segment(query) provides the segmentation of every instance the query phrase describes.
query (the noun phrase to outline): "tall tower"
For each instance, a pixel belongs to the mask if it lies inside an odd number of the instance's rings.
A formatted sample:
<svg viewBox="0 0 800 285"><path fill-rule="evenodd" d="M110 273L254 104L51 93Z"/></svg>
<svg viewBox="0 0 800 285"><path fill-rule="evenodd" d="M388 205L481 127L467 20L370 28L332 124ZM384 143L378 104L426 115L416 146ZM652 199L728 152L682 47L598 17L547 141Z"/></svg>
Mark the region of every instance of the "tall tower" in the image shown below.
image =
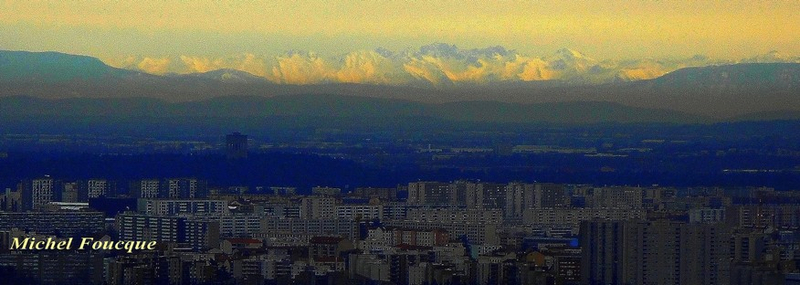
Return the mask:
<svg viewBox="0 0 800 285"><path fill-rule="evenodd" d="M238 159L247 158L247 136L242 134L238 132L235 132L226 136L226 157L229 159Z"/></svg>

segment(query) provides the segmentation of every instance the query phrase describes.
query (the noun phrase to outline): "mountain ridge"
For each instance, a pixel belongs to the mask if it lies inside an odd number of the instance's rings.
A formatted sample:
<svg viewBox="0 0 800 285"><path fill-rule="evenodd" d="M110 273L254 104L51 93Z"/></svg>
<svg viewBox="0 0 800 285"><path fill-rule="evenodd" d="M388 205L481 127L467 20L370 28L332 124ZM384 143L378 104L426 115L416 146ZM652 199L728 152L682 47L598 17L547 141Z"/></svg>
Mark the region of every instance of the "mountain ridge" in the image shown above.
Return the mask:
<svg viewBox="0 0 800 285"><path fill-rule="evenodd" d="M149 117L166 119L176 117L212 117L221 118L232 117L247 118L283 116L306 117L370 118L374 119L391 120L414 117L430 117L452 121L468 122L517 123L592 123L615 122L671 122L686 123L705 122L706 118L665 110L634 108L611 102L563 102L532 104L516 104L492 101L475 101L432 104L399 99L388 99L369 97L334 95L302 94L269 97L251 96L235 96L211 98L203 101L171 103L161 99L151 98L83 98L45 99L26 96L19 96L0 98L0 118L53 117L114 117L118 118Z"/></svg>
<svg viewBox="0 0 800 285"><path fill-rule="evenodd" d="M584 101L612 102L632 107L650 109L665 109L705 117L720 119L781 110L800 112L800 63L752 63L679 69L654 79L626 82L595 84L578 84L560 81L526 81L500 82L448 88L427 88L408 86L350 83L331 83L308 85L276 84L251 74L236 70L217 70L204 73L160 76L111 67L94 58L57 53L39 53L0 51L0 97L25 95L43 98L114 98L143 97L158 98L170 102L191 102L230 96L254 96L269 97L298 94L331 94L406 100L427 103L441 103L467 101L494 101L521 104ZM441 49L456 51L455 47L440 47Z"/></svg>

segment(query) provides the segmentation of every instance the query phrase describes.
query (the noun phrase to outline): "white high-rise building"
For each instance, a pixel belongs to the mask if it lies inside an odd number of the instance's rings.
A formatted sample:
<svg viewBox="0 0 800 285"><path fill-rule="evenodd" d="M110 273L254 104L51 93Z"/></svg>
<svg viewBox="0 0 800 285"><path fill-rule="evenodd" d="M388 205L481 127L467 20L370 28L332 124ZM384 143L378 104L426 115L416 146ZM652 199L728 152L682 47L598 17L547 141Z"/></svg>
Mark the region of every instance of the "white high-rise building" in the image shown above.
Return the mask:
<svg viewBox="0 0 800 285"><path fill-rule="evenodd" d="M22 197L23 207L26 209L38 209L54 200L54 180L48 177L48 178L35 179L23 182Z"/></svg>
<svg viewBox="0 0 800 285"><path fill-rule="evenodd" d="M301 201L301 218L306 219L327 219L335 217L336 211L337 200L336 198L321 196L311 196L309 197L304 197Z"/></svg>
<svg viewBox="0 0 800 285"><path fill-rule="evenodd" d="M94 179L86 181L86 190L89 199L107 195L108 183L106 180Z"/></svg>

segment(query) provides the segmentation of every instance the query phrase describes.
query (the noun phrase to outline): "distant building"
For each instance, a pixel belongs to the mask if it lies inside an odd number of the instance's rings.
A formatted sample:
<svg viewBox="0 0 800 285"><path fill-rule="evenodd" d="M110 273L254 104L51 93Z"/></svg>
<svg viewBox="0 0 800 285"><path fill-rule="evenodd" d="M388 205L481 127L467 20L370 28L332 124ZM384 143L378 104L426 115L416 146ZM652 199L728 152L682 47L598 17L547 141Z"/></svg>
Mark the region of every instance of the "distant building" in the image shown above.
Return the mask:
<svg viewBox="0 0 800 285"><path fill-rule="evenodd" d="M156 215L168 215L191 214L205 214L207 213L220 215L228 212L228 204L225 200L191 199L138 199L137 211L141 213Z"/></svg>
<svg viewBox="0 0 800 285"><path fill-rule="evenodd" d="M59 194L56 200L63 202L78 202L78 184L74 182L69 183L63 183L60 188L60 193L57 191Z"/></svg>
<svg viewBox="0 0 800 285"><path fill-rule="evenodd" d="M108 181L104 179L92 179L79 182L78 199L80 201L87 201L90 199L97 198L103 196L108 196L109 192L110 185Z"/></svg>
<svg viewBox="0 0 800 285"><path fill-rule="evenodd" d="M632 209L641 209L643 206L644 189L637 187L604 187L602 188L597 188L593 189L591 197L589 199L588 203L591 207L598 208Z"/></svg>
<svg viewBox="0 0 800 285"><path fill-rule="evenodd" d="M19 211L21 206L22 201L21 196L21 191L14 191L10 188L6 188L4 193L0 194L0 211Z"/></svg>
<svg viewBox="0 0 800 285"><path fill-rule="evenodd" d="M581 222L596 219L621 220L643 220L646 216L647 212L643 210L613 209L605 208L535 208L533 209L527 209L523 212L522 223L529 225L535 225L538 227L557 226L567 228L571 228L573 232L577 232Z"/></svg>
<svg viewBox="0 0 800 285"><path fill-rule="evenodd" d="M353 220L372 220L376 219L381 220L383 219L383 205L340 205L336 207L336 216L338 219Z"/></svg>
<svg viewBox="0 0 800 285"><path fill-rule="evenodd" d="M471 243L482 244L497 244L499 240L497 233L498 226L503 224L503 212L499 210L463 209L409 209L405 220L388 220L383 223L385 226L396 227L418 230L423 230L442 229L448 231L454 237L466 236Z"/></svg>
<svg viewBox="0 0 800 285"><path fill-rule="evenodd" d="M9 277L16 275L29 277L27 284L59 284L103 284L102 280L104 268L102 252L90 250L82 251L71 251L45 250L36 252L22 251L16 251L0 254L0 267L8 269L12 272L11 276L5 275L0 283L7 284L14 284L21 281Z"/></svg>
<svg viewBox="0 0 800 285"><path fill-rule="evenodd" d="M614 221L598 219L581 223L582 269L581 277L584 284L729 284L731 242L729 229L723 224L689 224L684 222L664 220L648 221Z"/></svg>
<svg viewBox="0 0 800 285"><path fill-rule="evenodd" d="M22 205L24 210L31 210L38 209L50 202L54 200L54 180L47 177L43 178L23 181L21 191L21 195Z"/></svg>
<svg viewBox="0 0 800 285"><path fill-rule="evenodd" d="M430 206L447 205L451 204L451 196L450 185L446 183L436 182L413 182L408 184L408 204L413 205L426 205Z"/></svg>
<svg viewBox="0 0 800 285"><path fill-rule="evenodd" d="M305 219L320 219L325 218L332 217L336 214L336 209L337 199L329 197L311 196L313 197L306 197L301 200L301 217Z"/></svg>
<svg viewBox="0 0 800 285"><path fill-rule="evenodd" d="M130 187L130 192L134 198L159 198L160 180L156 179L143 179L141 180L132 181Z"/></svg>
<svg viewBox="0 0 800 285"><path fill-rule="evenodd" d="M448 242L450 238L449 233L443 229L420 230L414 230L408 229L387 227L387 228L380 227L368 229L365 238L359 241L359 248L368 251L374 249L385 249L402 244L413 246L424 246L428 247L439 246L445 246Z"/></svg>
<svg viewBox="0 0 800 285"><path fill-rule="evenodd" d="M437 206L455 206L482 209L503 209L508 217L521 216L524 209L537 208L561 208L570 204L564 186L559 184L538 183L534 184L512 183L505 184L463 181L457 181L452 183L430 182L412 182L408 184L408 205Z"/></svg>
<svg viewBox="0 0 800 285"><path fill-rule="evenodd" d="M0 230L10 230L14 228L27 232L34 232L38 234L49 235L53 235L61 237L71 237L92 235L101 232L105 229L104 221L105 217L103 213L92 211L58 211L52 212L30 211L28 212L0 212Z"/></svg>
<svg viewBox="0 0 800 285"><path fill-rule="evenodd" d="M238 159L247 158L247 148L248 150L247 136L242 134L238 132L235 132L226 136L226 155L228 159Z"/></svg>
<svg viewBox="0 0 800 285"><path fill-rule="evenodd" d="M151 215L129 212L118 215L116 221L120 240L143 241L157 241L160 243L181 243L189 245L194 251L204 250L218 246L219 242L219 232L220 228L219 221L206 220L201 217L186 216Z"/></svg>
<svg viewBox="0 0 800 285"><path fill-rule="evenodd" d="M325 219L307 219L286 218L282 219L262 219L262 231L264 234L263 238L276 238L284 242L298 237L302 238L306 243L311 237L318 236L339 236L351 240L355 239L360 235L358 222L353 220Z"/></svg>
<svg viewBox="0 0 800 285"><path fill-rule="evenodd" d="M368 187L366 188L356 188L349 196L368 198L378 198L385 201L390 201L397 200L397 196L398 188L376 188Z"/></svg>
<svg viewBox="0 0 800 285"><path fill-rule="evenodd" d="M483 209L500 209L504 208L506 199L506 184L490 183L468 183L466 190L466 201L467 207Z"/></svg>
<svg viewBox="0 0 800 285"><path fill-rule="evenodd" d="M320 257L338 257L343 252L350 250L354 248L350 240L339 236L318 236L310 239L309 244L309 258Z"/></svg>
<svg viewBox="0 0 800 285"><path fill-rule="evenodd" d="M319 186L315 187L312 187L312 195L331 196L336 196L341 195L341 188L329 187L324 187Z"/></svg>
<svg viewBox="0 0 800 285"><path fill-rule="evenodd" d="M297 194L296 187L286 187L272 186L274 187L270 187L270 189L274 195L283 196L293 196Z"/></svg>
<svg viewBox="0 0 800 285"><path fill-rule="evenodd" d="M263 213L268 216L271 216L277 218L282 218L299 219L303 216L303 211L301 205L294 204L288 203L266 203L254 207L254 212L259 213Z"/></svg>
<svg viewBox="0 0 800 285"><path fill-rule="evenodd" d="M689 223L712 223L721 222L725 220L725 209L700 208L701 209L691 209L688 211Z"/></svg>
<svg viewBox="0 0 800 285"><path fill-rule="evenodd" d="M207 185L205 181L203 181L191 178L175 178L171 179L165 179L161 184L160 194L159 197L186 199L195 198L207 197Z"/></svg>

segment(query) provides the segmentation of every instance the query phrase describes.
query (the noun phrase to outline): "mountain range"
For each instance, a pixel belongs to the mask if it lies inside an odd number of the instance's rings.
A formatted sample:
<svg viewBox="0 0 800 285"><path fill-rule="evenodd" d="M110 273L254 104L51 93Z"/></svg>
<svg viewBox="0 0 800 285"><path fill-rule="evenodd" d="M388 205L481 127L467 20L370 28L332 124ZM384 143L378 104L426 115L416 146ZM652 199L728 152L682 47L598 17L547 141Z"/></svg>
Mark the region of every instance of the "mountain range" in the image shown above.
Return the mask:
<svg viewBox="0 0 800 285"><path fill-rule="evenodd" d="M434 86L344 83L296 84L276 83L240 70L222 69L200 73L155 75L139 71L112 67L95 58L51 52L0 51L0 99L0 108L5 116L43 114L79 115L84 114L176 115L242 116L317 114L360 116L367 112L382 116L398 116L417 115L459 120L518 122L551 121L574 122L623 121L675 121L785 119L797 119L800 112L800 63L748 63L678 69L655 78L645 80L592 83L563 80L503 81L438 88ZM464 51L437 46L420 52L478 62L488 54L508 53L505 49ZM580 53L563 49L558 55L564 63L559 64L549 61L549 68L575 69L596 67L575 63L588 60Z"/></svg>
<svg viewBox="0 0 800 285"><path fill-rule="evenodd" d="M353 83L445 88L460 87L497 82L505 82L555 80L577 84L597 84L652 79L681 68L740 63L800 63L800 57L785 56L775 51L738 61L714 59L701 55L684 58L661 59L597 60L579 51L563 48L549 55L533 56L500 46L491 46L483 48L463 49L451 44L435 43L418 48L395 51L382 48L371 50L357 50L338 55L322 55L314 52L294 50L279 55L258 55L249 53L215 57L191 55L169 56L130 56L122 58L107 58L106 62L116 67L159 75L200 73L221 69L232 69L245 71L275 83L292 84Z"/></svg>

